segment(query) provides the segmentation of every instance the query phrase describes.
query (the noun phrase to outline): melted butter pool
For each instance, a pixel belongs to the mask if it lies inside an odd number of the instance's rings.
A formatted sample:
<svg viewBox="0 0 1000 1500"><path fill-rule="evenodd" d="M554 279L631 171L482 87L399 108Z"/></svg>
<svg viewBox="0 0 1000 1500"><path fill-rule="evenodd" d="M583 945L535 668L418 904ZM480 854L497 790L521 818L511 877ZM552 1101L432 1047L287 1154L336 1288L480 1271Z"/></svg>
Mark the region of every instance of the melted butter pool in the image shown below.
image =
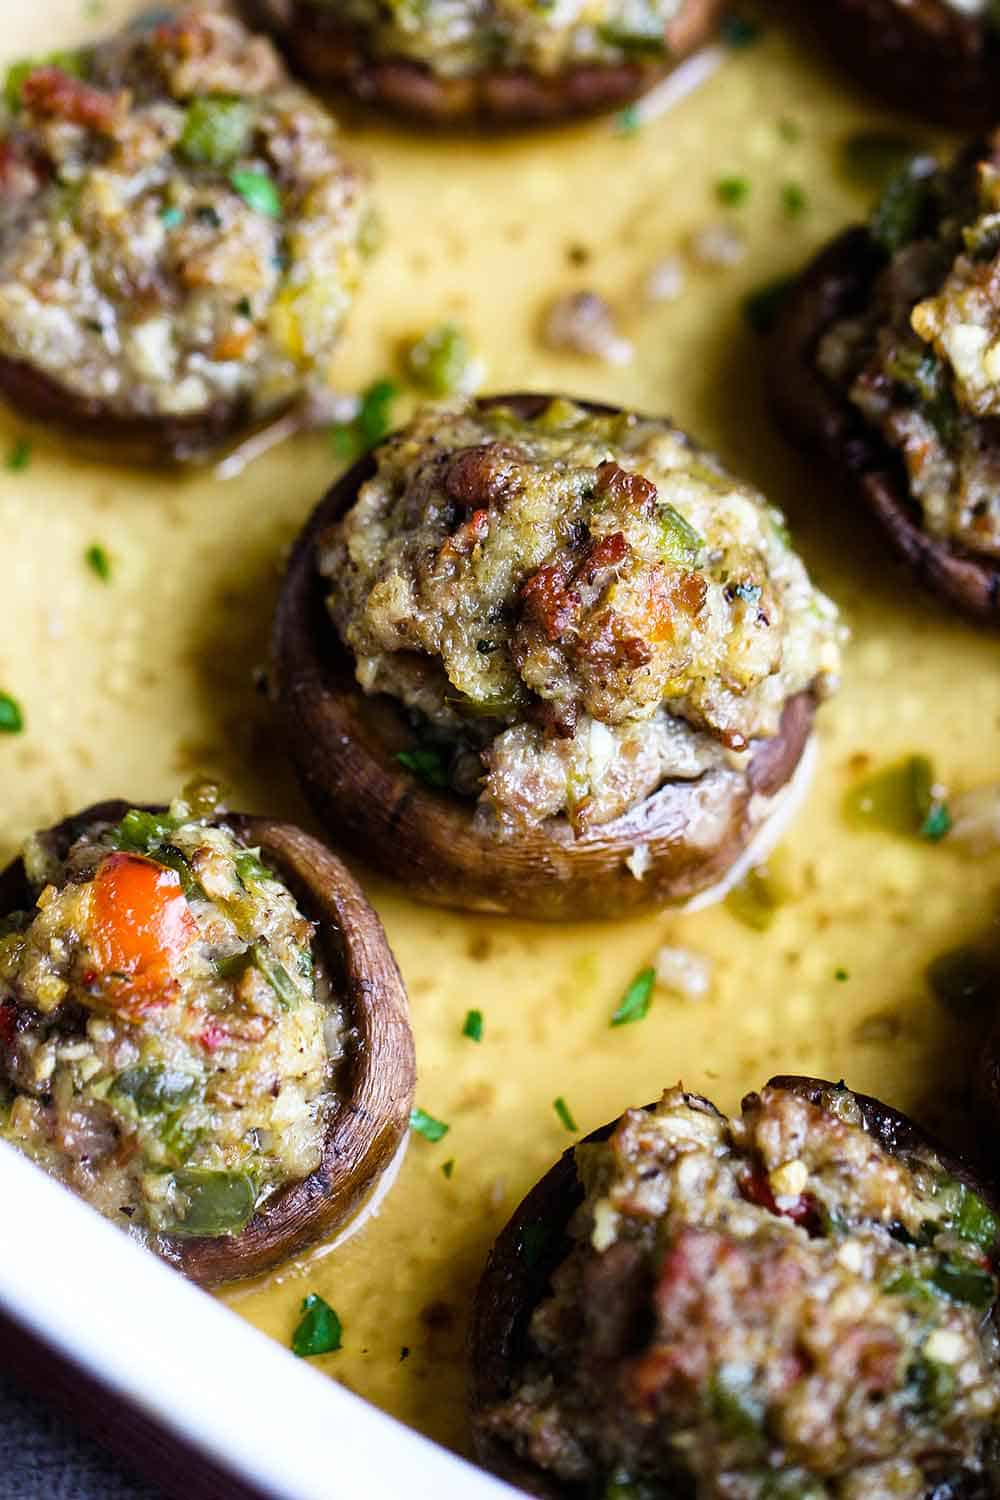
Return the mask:
<svg viewBox="0 0 1000 1500"><path fill-rule="evenodd" d="M815 577L839 602L853 631L842 694L821 713L821 759L812 795L782 846L789 899L763 934L740 925L726 909L561 930L438 913L368 879L409 987L419 1060L418 1104L451 1127L437 1145L416 1136L381 1214L332 1255L318 1253L227 1299L242 1315L287 1344L304 1294L319 1291L342 1316L345 1348L316 1362L330 1375L443 1442L465 1446L463 1346L469 1301L491 1239L529 1186L571 1140L552 1105L561 1096L584 1132L680 1079L729 1108L775 1070L836 1076L959 1133L963 1038L929 995L922 975L930 957L981 932L994 917L1000 858L966 861L944 849L846 829L839 813L845 789L867 768L918 750L955 790L997 777L1000 725L996 640L953 619L913 590L874 535L810 462L789 453L768 422L759 383L762 350L739 310L745 292L799 265L815 246L864 208L864 197L839 174L838 147L853 130L889 123L773 30L669 115L628 136L612 120L505 141L419 138L358 123L345 132L352 152L372 165L386 238L351 320L336 375L349 392L396 368L399 344L447 318L461 322L488 365L488 388L553 389L671 414L785 508ZM234 805L310 821L285 765L253 673L262 664L283 551L336 470L327 441L317 435L275 450L233 481L102 468L36 439L28 469L0 472L4 586L0 599L0 686L24 705L26 733L0 738L0 858L10 856L26 833L102 796L162 801L196 768L222 776ZM536 337L544 306L555 294L589 287L617 306L636 359L621 370L545 352ZM607 1023L627 984L665 942L696 950L714 963L711 995L695 1003L657 991L645 1023L610 1030ZM135 7L107 0L97 23L82 0L7 0L2 54L44 51L114 23ZM679 301L651 306L642 296L649 269L719 222L736 228L748 248L736 267L691 270ZM721 207L715 184L735 175L750 189L739 209ZM83 564L93 542L109 551L114 575L105 584ZM474 1006L486 1017L482 1043L462 1038L463 1017ZM0 413L0 455L10 450L23 428ZM782 201L787 183L803 188L807 207L792 217Z"/></svg>

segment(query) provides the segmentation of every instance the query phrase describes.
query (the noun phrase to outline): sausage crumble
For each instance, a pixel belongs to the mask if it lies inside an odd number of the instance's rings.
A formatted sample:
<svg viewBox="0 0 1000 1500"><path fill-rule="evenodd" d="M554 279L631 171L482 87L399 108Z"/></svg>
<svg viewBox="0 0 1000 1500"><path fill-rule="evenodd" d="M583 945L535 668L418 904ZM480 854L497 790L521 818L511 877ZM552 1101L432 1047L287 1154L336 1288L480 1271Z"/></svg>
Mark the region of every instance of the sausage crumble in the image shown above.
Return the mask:
<svg viewBox="0 0 1000 1500"><path fill-rule="evenodd" d="M562 816L576 832L609 821L641 802L669 778L694 779L713 766L744 765L752 740L776 735L785 703L803 690L832 691L839 666L840 631L834 606L811 583L776 510L665 421L590 410L556 399L532 419L503 406L453 403L429 407L375 452L376 471L345 515L320 539L318 568L329 583L329 610L365 692L390 694L411 717L422 740L440 756L453 791L479 796L477 819L483 829L505 837Z"/></svg>
<svg viewBox="0 0 1000 1500"><path fill-rule="evenodd" d="M568 1226L571 1246L530 1320L528 1364L509 1398L479 1417L486 1433L502 1439L560 1483L560 1492L625 1500L808 1500L928 1500L928 1496L990 1493L1000 1405L1000 1360L992 1317L998 1291L993 1258L999 1225L986 1203L945 1171L930 1150L892 1156L865 1130L855 1096L842 1086L827 1090L818 1105L781 1088L747 1096L740 1118L727 1120L703 1100L670 1089L654 1111L627 1111L607 1141L576 1148L586 1198Z"/></svg>

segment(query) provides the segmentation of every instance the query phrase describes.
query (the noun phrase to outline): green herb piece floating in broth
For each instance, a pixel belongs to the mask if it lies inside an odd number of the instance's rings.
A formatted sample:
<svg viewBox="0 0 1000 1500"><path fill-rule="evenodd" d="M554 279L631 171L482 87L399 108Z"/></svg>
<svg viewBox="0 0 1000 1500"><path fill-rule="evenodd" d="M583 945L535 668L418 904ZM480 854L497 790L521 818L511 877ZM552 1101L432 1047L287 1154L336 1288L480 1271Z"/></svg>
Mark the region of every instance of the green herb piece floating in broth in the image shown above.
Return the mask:
<svg viewBox="0 0 1000 1500"><path fill-rule="evenodd" d="M20 733L24 727L24 717L19 704L13 697L0 691L0 733L13 734Z"/></svg>
<svg viewBox="0 0 1000 1500"><path fill-rule="evenodd" d="M350 422L334 426L330 432L331 442L337 457L350 460L361 456L382 441L391 429L392 423L391 407L399 394L399 387L390 379L381 379L371 384L363 393L357 416Z"/></svg>
<svg viewBox="0 0 1000 1500"><path fill-rule="evenodd" d="M319 1294L309 1294L303 1300L301 1307L301 1319L293 1334L291 1345L292 1350L298 1357L313 1357L337 1351L342 1347L342 1324L335 1310Z"/></svg>
<svg viewBox="0 0 1000 1500"><path fill-rule="evenodd" d="M418 747L412 750L399 752L396 757L397 761L430 786L439 789L445 789L449 783L448 773L440 751L432 747Z"/></svg>
<svg viewBox="0 0 1000 1500"><path fill-rule="evenodd" d="M482 1012L477 1009L470 1009L466 1015L462 1030L463 1036L477 1043L481 1042L484 1034L484 1020Z"/></svg>
<svg viewBox="0 0 1000 1500"><path fill-rule="evenodd" d="M747 295L744 300L742 306L745 319L755 333L764 335L771 332L777 324L785 299L797 280L793 274L777 278L761 286Z"/></svg>
<svg viewBox="0 0 1000 1500"><path fill-rule="evenodd" d="M553 1101L553 1107L560 1121L566 1130L573 1133L578 1132L579 1127L575 1121L564 1098L561 1096Z"/></svg>
<svg viewBox="0 0 1000 1500"><path fill-rule="evenodd" d="M808 204L808 200L805 192L801 185L795 182L788 182L781 188L781 199L784 210L791 217L797 217L804 212Z"/></svg>
<svg viewBox="0 0 1000 1500"><path fill-rule="evenodd" d="M455 1165L455 1160L452 1157L443 1163L441 1169L444 1176L450 1180L453 1174Z"/></svg>
<svg viewBox="0 0 1000 1500"><path fill-rule="evenodd" d="M848 790L844 803L844 816L849 826L857 830L880 830L907 836L918 836L930 842L937 842L949 832L951 820L944 791L935 781L931 762L926 756L914 755L884 769Z"/></svg>
<svg viewBox="0 0 1000 1500"><path fill-rule="evenodd" d="M453 323L446 323L429 331L409 346L405 353L404 363L407 376L418 389L431 396L438 397L469 392L475 384L476 366L466 335L460 327Z"/></svg>
<svg viewBox="0 0 1000 1500"><path fill-rule="evenodd" d="M85 550L84 559L87 565L97 578L104 582L110 581L112 569L110 558L104 548L98 544L94 544Z"/></svg>
<svg viewBox="0 0 1000 1500"><path fill-rule="evenodd" d="M410 1129L419 1134L432 1143L439 1142L448 1132L451 1126L435 1118L420 1108L414 1108L411 1112L409 1120Z"/></svg>
<svg viewBox="0 0 1000 1500"><path fill-rule="evenodd" d="M716 195L721 203L728 206L737 206L745 202L749 195L750 189L749 182L744 177L730 176L719 180L716 185Z"/></svg>
<svg viewBox="0 0 1000 1500"><path fill-rule="evenodd" d="M640 1021L645 1018L649 1010L656 977L654 968L648 966L636 976L626 990L609 1023L612 1028Z"/></svg>

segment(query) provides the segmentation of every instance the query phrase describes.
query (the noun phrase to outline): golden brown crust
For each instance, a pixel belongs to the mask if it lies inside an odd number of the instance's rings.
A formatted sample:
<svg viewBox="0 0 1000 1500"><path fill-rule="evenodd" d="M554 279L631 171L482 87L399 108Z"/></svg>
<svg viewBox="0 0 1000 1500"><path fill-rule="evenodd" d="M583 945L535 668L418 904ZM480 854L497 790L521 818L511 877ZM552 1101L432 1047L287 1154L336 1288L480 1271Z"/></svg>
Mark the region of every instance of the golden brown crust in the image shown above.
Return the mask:
<svg viewBox="0 0 1000 1500"><path fill-rule="evenodd" d="M575 1147L570 1147L520 1204L494 1244L477 1289L469 1334L470 1406L477 1460L505 1480L544 1500L569 1500L580 1493L523 1458L477 1418L510 1396L525 1361L527 1329L533 1309L545 1295L552 1273L571 1248L565 1227L584 1196L575 1166ZM871 1096L856 1093L864 1127L885 1151L898 1155L921 1149L931 1149L946 1170L967 1185L1000 1214L1000 1198L995 1181L986 1178L941 1145L907 1116ZM796 1093L818 1104L823 1093L837 1086L827 1080L783 1074L771 1079L765 1087ZM605 1140L619 1122L614 1121L586 1136L587 1143ZM979 1500L974 1490L950 1489L950 1500ZM715 1112L715 1106L699 1095L686 1094L688 1100Z"/></svg>
<svg viewBox="0 0 1000 1500"><path fill-rule="evenodd" d="M280 1189L238 1235L200 1238L156 1236L156 1250L192 1280L207 1286L261 1274L347 1222L357 1211L393 1157L407 1129L415 1079L415 1060L405 987L377 915L342 862L316 840L294 826L266 818L234 813L218 820L249 846L259 847L315 924L336 993L356 1036L338 1087L340 1097L329 1121L320 1165L306 1178ZM65 850L91 824L119 822L131 804L112 800L92 806L53 828L59 850ZM0 873L0 913L30 907L33 900L20 859Z"/></svg>
<svg viewBox="0 0 1000 1500"><path fill-rule="evenodd" d="M670 62L580 66L549 77L518 69L446 78L407 58L374 58L367 49L365 35L338 25L333 14L305 0L248 0L253 23L272 31L288 52L297 70L317 83L341 88L365 104L388 110L437 126L463 124L475 119L503 126L554 123L564 119L614 110L640 96L711 35L725 7L724 0L691 0L666 32Z"/></svg>
<svg viewBox="0 0 1000 1500"><path fill-rule="evenodd" d="M801 9L803 29L816 38L859 80L884 102L895 103L927 119L969 130L995 125L1000 94L1000 40L982 18L968 15L941 0L829 0L821 5L809 0Z"/></svg>
<svg viewBox="0 0 1000 1500"><path fill-rule="evenodd" d="M860 227L845 232L824 249L805 271L785 298L769 356L769 386L777 419L795 441L822 454L875 517L898 555L913 568L920 581L966 614L992 625L1000 625L1000 563L964 552L924 531L918 510L910 498L903 465L845 397L816 367L816 352L822 336L838 320L856 315L867 303L874 281L886 261L866 230Z"/></svg>
<svg viewBox="0 0 1000 1500"><path fill-rule="evenodd" d="M670 781L626 815L561 842L541 828L502 843L478 831L473 822L474 803L429 788L398 762L398 752L412 747L413 737L388 697L366 697L355 682L353 662L330 621L315 557L318 538L352 502L375 467L367 457L346 474L321 502L298 539L282 589L273 632L271 686L290 751L308 796L336 841L390 877L404 882L412 897L448 906L546 920L613 917L655 906L683 902L723 879L763 821L762 800L773 797L792 776L809 739L815 705L811 693L802 693L787 703L777 737L755 742L748 771L712 770L692 782ZM550 401L548 396L497 396L486 404L514 405L522 416L532 417ZM650 864L640 881L625 864L637 846L649 849Z"/></svg>

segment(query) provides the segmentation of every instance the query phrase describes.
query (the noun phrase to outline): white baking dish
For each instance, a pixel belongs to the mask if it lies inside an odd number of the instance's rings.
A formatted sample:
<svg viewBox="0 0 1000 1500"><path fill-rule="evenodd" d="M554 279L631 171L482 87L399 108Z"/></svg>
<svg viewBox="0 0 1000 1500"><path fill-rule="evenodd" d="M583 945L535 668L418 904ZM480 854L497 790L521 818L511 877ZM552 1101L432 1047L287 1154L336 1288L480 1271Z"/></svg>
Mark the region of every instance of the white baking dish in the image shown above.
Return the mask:
<svg viewBox="0 0 1000 1500"><path fill-rule="evenodd" d="M5 1364L170 1493L187 1500L203 1497L265 1500L422 1500L502 1500L517 1493L369 1405L282 1348L140 1247L12 1149L0 1142L0 1336Z"/></svg>

